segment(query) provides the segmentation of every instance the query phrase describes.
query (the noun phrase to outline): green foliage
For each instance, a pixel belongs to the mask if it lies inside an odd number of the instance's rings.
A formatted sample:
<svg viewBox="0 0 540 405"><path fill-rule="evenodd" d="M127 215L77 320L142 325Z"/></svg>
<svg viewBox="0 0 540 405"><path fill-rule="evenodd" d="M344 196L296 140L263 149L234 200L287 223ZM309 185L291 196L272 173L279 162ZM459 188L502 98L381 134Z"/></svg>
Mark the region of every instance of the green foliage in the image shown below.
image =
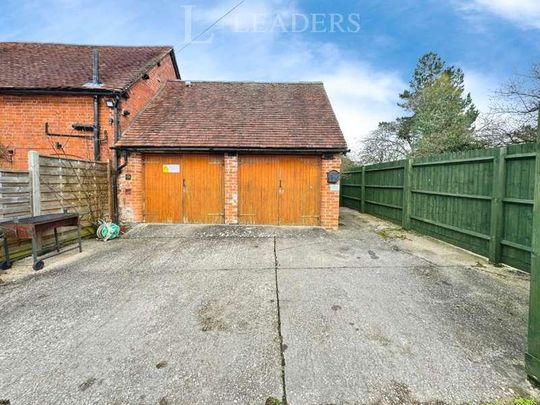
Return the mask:
<svg viewBox="0 0 540 405"><path fill-rule="evenodd" d="M424 88L416 97L417 104L415 114L412 120L412 132L417 135L416 155L427 155L437 153L461 151L477 147L477 143L473 137L472 128L478 114L469 95L463 98L463 89L456 86L445 72L437 81Z"/></svg>
<svg viewBox="0 0 540 405"><path fill-rule="evenodd" d="M455 152L486 147L489 141L474 136L474 124L479 114L469 94L465 94L463 71L455 66L448 66L436 53L430 52L419 58L408 88L399 95L401 101L397 104L408 114L391 122L382 122L362 144L359 159L363 164L369 164L402 159L412 155L416 157L448 152ZM523 136L529 136L527 131Z"/></svg>
<svg viewBox="0 0 540 405"><path fill-rule="evenodd" d="M409 89L405 90L400 96L402 102L398 105L411 115L397 120L399 137L406 140L411 146L414 155L419 156L437 153L461 151L475 148L480 146L473 136L473 125L478 116L478 112L472 101L470 94L464 94L464 74L462 70L453 66L447 67L445 62L435 53L431 52L420 58L413 74Z"/></svg>
<svg viewBox="0 0 540 405"><path fill-rule="evenodd" d="M537 403L536 401L530 398L516 398L514 401L514 405L536 405Z"/></svg>

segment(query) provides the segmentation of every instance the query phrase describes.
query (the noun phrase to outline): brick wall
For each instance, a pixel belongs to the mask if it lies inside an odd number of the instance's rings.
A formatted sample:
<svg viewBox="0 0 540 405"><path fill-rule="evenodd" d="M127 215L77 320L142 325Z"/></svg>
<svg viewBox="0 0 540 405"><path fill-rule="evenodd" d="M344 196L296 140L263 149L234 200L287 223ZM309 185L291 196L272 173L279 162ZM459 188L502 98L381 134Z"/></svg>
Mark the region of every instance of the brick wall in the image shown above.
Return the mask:
<svg viewBox="0 0 540 405"><path fill-rule="evenodd" d="M128 116L122 116L120 124L121 130L125 130L128 126L144 108L166 81L176 79L176 75L171 57L168 56L160 62L160 66L156 66L148 72L149 79L144 80L140 80L133 85L129 90L129 98L126 100L122 99L121 108L130 112Z"/></svg>
<svg viewBox="0 0 540 405"><path fill-rule="evenodd" d="M45 135L44 128L45 123L49 122L49 131L54 133L71 134L89 134L76 131L70 126L74 123L93 124L93 109L92 98L87 96L66 96L32 95L19 96L11 95L0 95L0 143L14 151L12 163L0 160L0 165L7 168L26 169L28 150L34 150L49 155L65 155L90 160L93 156L93 145L91 140L63 137L49 137ZM55 148L56 141L60 144L61 148Z"/></svg>
<svg viewBox="0 0 540 405"><path fill-rule="evenodd" d="M27 155L29 150L34 150L46 155L65 156L83 159L94 159L93 138L49 137L45 134L44 125L49 122L49 132L63 134L92 135L92 132L76 132L72 127L73 123L93 124L93 97L73 95L0 95L0 143L13 151L12 162L0 160L0 167L19 169L27 169ZM131 113L121 118L121 129L125 129L159 89L165 81L176 78L171 58L167 56L161 63L149 71L149 79L136 82L129 90L129 98L122 101L122 108ZM106 106L103 96L100 100L100 139L106 139L101 146L101 160L107 160L112 156L110 148L114 141L113 110Z"/></svg>
<svg viewBox="0 0 540 405"><path fill-rule="evenodd" d="M118 179L118 198L120 221L124 223L143 222L144 218L144 174L143 159L141 153L132 153L129 157L128 164L123 170Z"/></svg>
<svg viewBox="0 0 540 405"><path fill-rule="evenodd" d="M331 189L331 185L328 184L327 179L327 173L332 170L341 171L341 155L335 153L330 160L323 157L322 161L321 180L321 212L320 225L326 229L332 229L334 230L338 228L339 220L339 187L336 191Z"/></svg>
<svg viewBox="0 0 540 405"><path fill-rule="evenodd" d="M225 215L225 224L238 224L239 220L238 215L238 155L234 154L225 154L224 161L224 173L225 205L224 209Z"/></svg>
<svg viewBox="0 0 540 405"><path fill-rule="evenodd" d="M144 218L144 178L143 161L140 153L130 154L128 166L123 170L119 180L119 196L120 216L121 222L142 222ZM339 218L339 189L333 190L327 182L327 172L334 170L341 171L341 155L335 154L329 159L321 158L321 213L320 224L323 228L334 230L338 228ZM224 223L229 224L238 224L238 213L238 156L234 154L224 154L224 175L225 205L224 210L225 216Z"/></svg>

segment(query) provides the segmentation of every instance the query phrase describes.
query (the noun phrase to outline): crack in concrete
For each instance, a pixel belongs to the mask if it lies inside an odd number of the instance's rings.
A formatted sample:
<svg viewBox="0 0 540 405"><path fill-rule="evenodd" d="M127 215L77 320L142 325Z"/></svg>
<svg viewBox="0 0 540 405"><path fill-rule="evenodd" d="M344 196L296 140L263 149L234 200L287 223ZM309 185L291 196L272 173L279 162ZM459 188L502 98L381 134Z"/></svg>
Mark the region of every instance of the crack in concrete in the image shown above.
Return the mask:
<svg viewBox="0 0 540 405"><path fill-rule="evenodd" d="M280 296L279 298L278 268L279 264L277 256L276 237L273 237L274 266L275 280L276 302L277 310L277 314L278 332L280 348L281 366L282 390L282 401L283 405L287 405L286 383L285 372L285 365L284 346L281 325Z"/></svg>

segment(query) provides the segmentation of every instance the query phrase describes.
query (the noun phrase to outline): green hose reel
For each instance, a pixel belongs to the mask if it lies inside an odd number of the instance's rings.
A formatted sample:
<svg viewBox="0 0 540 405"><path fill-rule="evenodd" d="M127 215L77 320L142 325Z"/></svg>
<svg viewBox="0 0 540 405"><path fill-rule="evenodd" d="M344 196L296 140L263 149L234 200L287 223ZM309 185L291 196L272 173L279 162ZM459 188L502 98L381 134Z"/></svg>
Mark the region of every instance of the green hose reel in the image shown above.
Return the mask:
<svg viewBox="0 0 540 405"><path fill-rule="evenodd" d="M102 240L105 241L117 238L119 236L120 232L120 228L117 224L104 222L105 223L101 223L96 232L96 234L97 238Z"/></svg>

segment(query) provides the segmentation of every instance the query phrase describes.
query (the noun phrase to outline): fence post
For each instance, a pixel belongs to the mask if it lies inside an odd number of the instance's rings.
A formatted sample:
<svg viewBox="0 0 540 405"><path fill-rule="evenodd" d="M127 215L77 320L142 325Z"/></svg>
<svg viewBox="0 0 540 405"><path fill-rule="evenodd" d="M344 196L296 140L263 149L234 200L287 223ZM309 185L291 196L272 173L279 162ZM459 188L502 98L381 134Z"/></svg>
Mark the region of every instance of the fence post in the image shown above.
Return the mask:
<svg viewBox="0 0 540 405"><path fill-rule="evenodd" d="M504 207L503 200L505 196L506 176L506 162L507 148L503 147L496 151L493 163L493 185L491 207L490 234L489 261L495 264L501 263L501 242L503 237L504 227Z"/></svg>
<svg viewBox="0 0 540 405"><path fill-rule="evenodd" d="M31 192L31 199L32 215L34 216L41 215L41 193L40 184L39 161L39 153L34 151L29 151L28 155L29 169Z"/></svg>
<svg viewBox="0 0 540 405"><path fill-rule="evenodd" d="M112 164L110 158L107 162L107 180L108 188L107 186L108 198L108 217L112 222L113 216L113 198L112 194L113 192L112 183L113 179L112 174ZM340 195L341 197L341 192Z"/></svg>
<svg viewBox="0 0 540 405"><path fill-rule="evenodd" d="M411 200L412 194L412 178L413 172L412 159L407 159L404 165L403 195L402 204L402 227L407 230L410 229Z"/></svg>
<svg viewBox="0 0 540 405"><path fill-rule="evenodd" d="M366 191L366 173L365 166L366 165L362 166L362 171L361 178L362 176L361 196L361 212L364 213L365 213L365 209Z"/></svg>
<svg viewBox="0 0 540 405"><path fill-rule="evenodd" d="M539 383L540 381L540 107L538 113L538 130L536 145L535 184L534 198L533 219L533 225L531 265L530 287L529 308L528 341L528 348L526 356L526 370L528 375Z"/></svg>

